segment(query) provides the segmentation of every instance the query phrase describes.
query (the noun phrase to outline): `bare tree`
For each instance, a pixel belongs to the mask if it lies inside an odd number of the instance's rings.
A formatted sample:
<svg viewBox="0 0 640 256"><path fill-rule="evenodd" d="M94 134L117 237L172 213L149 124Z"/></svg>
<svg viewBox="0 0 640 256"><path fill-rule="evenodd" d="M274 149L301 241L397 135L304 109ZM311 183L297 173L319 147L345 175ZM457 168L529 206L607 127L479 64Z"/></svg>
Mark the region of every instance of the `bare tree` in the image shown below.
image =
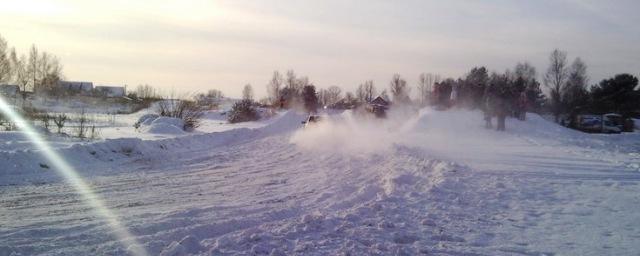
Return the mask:
<svg viewBox="0 0 640 256"><path fill-rule="evenodd" d="M318 96L318 101L321 107L323 107L329 105L328 94L328 90L323 88L322 88L317 91Z"/></svg>
<svg viewBox="0 0 640 256"><path fill-rule="evenodd" d="M30 79L29 74L27 70L26 63L26 58L23 54L19 59L14 55L12 55L12 65L14 68L14 76L15 81L19 87L22 98L22 107L24 108L27 96L27 93L30 88L30 82L29 84Z"/></svg>
<svg viewBox="0 0 640 256"><path fill-rule="evenodd" d="M432 88L435 82L438 82L439 78L438 79L436 75L429 73L424 73L420 74L418 83L417 87L418 91L418 96L419 94L421 104L424 105L429 98L431 94Z"/></svg>
<svg viewBox="0 0 640 256"><path fill-rule="evenodd" d="M303 77L298 78L295 84L295 86L298 91L302 91L302 89L306 86L311 85L309 78L307 76L303 76Z"/></svg>
<svg viewBox="0 0 640 256"><path fill-rule="evenodd" d="M557 123L562 112L562 102L561 104L562 89L566 82L568 76L567 65L567 56L566 52L555 49L551 54L549 58L550 63L546 73L544 77L544 85L550 89L550 95L552 112L554 116Z"/></svg>
<svg viewBox="0 0 640 256"><path fill-rule="evenodd" d="M365 97L367 101L368 102L369 102L373 101L376 91L375 86L372 80L369 80L364 83L364 85Z"/></svg>
<svg viewBox="0 0 640 256"><path fill-rule="evenodd" d="M251 85L250 84L246 84L243 89L242 96L243 94L243 100L253 101L253 97L254 97L253 93L253 89Z"/></svg>
<svg viewBox="0 0 640 256"><path fill-rule="evenodd" d="M340 96L342 92L341 88L337 86L330 86L327 90L327 105L331 105L334 104L339 101L341 97Z"/></svg>
<svg viewBox="0 0 640 256"><path fill-rule="evenodd" d="M295 90L296 85L298 80L297 79L295 72L292 70L288 70L286 76L285 82L285 86L290 90Z"/></svg>
<svg viewBox="0 0 640 256"><path fill-rule="evenodd" d="M150 85L146 84L142 85L143 84L136 86L135 93L138 98L145 99L157 98L157 93L155 89L155 88Z"/></svg>
<svg viewBox="0 0 640 256"><path fill-rule="evenodd" d="M420 101L421 105L424 105L428 96L430 90L427 89L428 87L427 75L424 73L422 73L419 75L417 88Z"/></svg>
<svg viewBox="0 0 640 256"><path fill-rule="evenodd" d="M207 91L207 97L213 98L213 99L218 101L224 98L224 96L223 92L217 89L212 89Z"/></svg>
<svg viewBox="0 0 640 256"><path fill-rule="evenodd" d="M8 50L8 45L5 39L0 35L0 84L2 83L6 83L10 81L12 77L12 69L11 62Z"/></svg>
<svg viewBox="0 0 640 256"><path fill-rule="evenodd" d="M210 89L212 90L207 91L207 93L201 93L194 96L195 104L206 109L213 109L218 107L221 100L222 100L223 96L222 92L220 90L214 89Z"/></svg>
<svg viewBox="0 0 640 256"><path fill-rule="evenodd" d="M40 78L40 85L42 90L51 93L57 91L57 84L62 78L62 66L56 56L48 54L47 52L43 52L40 59L39 63L40 67L39 70Z"/></svg>
<svg viewBox="0 0 640 256"><path fill-rule="evenodd" d="M29 79L29 85L33 92L47 92L47 86L53 86L62 76L62 68L57 57L45 52L40 53L36 46L32 45L30 49L26 69ZM50 84L45 84L46 82Z"/></svg>
<svg viewBox="0 0 640 256"><path fill-rule="evenodd" d="M372 80L368 80L361 84L360 84L356 92L356 95L358 99L362 102L368 102L372 101L375 94L375 88Z"/></svg>
<svg viewBox="0 0 640 256"><path fill-rule="evenodd" d="M364 84L360 84L356 90L356 99L360 102L367 102L364 89Z"/></svg>
<svg viewBox="0 0 640 256"><path fill-rule="evenodd" d="M562 101L563 105L566 109L570 111L578 107L587 103L589 97L588 92L586 88L588 83L587 68L586 64L579 58L576 58L568 70L568 76L566 84L562 91Z"/></svg>
<svg viewBox="0 0 640 256"><path fill-rule="evenodd" d="M60 133L62 132L62 128L63 129L68 118L69 117L65 114L58 114L53 117L53 121L57 128L57 132Z"/></svg>
<svg viewBox="0 0 640 256"><path fill-rule="evenodd" d="M28 63L27 69L26 70L29 77L29 80L30 86L35 93L38 90L37 85L38 87L39 69L39 57L38 50L35 45L32 45L29 52Z"/></svg>
<svg viewBox="0 0 640 256"><path fill-rule="evenodd" d="M395 74L392 78L391 82L390 83L390 90L393 96L393 100L396 102L401 103L406 103L410 102L409 94L410 90L405 80L401 78L400 74Z"/></svg>
<svg viewBox="0 0 640 256"><path fill-rule="evenodd" d="M282 76L278 71L274 71L271 79L267 85L267 91L269 100L272 105L276 105L279 103L280 97L280 92L283 81L283 77Z"/></svg>

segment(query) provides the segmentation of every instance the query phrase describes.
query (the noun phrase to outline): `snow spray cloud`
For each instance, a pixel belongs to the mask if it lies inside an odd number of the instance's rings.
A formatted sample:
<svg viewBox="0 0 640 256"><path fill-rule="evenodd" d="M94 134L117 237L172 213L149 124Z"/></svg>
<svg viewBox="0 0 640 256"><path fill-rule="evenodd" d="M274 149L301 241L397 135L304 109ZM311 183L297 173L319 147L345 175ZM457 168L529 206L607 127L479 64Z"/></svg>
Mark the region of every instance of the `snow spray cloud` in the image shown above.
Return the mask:
<svg viewBox="0 0 640 256"><path fill-rule="evenodd" d="M291 138L290 142L305 150L315 151L325 153L337 153L353 155L362 155L382 153L391 149L395 143L404 141L413 126L414 120L417 116L413 110L413 116L405 110L392 110L386 119L378 119L366 114L362 115L356 114L352 111L345 111L340 114L325 116L323 120L319 122L310 124L307 128L298 130Z"/></svg>
<svg viewBox="0 0 640 256"><path fill-rule="evenodd" d="M56 171L65 178L68 183L73 186L77 193L81 195L88 205L92 207L94 211L106 220L118 240L135 256L144 256L148 255L145 249L139 244L135 238L120 222L115 214L104 204L102 199L85 183L75 169L65 161L65 159L52 149L41 135L36 132L19 114L15 112L11 106L7 104L3 97L0 97L0 113L15 123L18 124L20 129L25 132L27 137L40 151L43 156L50 161Z"/></svg>
<svg viewBox="0 0 640 256"><path fill-rule="evenodd" d="M433 156L447 159L451 155L479 154L473 147L482 147L481 153L491 156L492 146L505 140L498 133L483 128L482 114L476 111L460 110L436 111L429 107L418 110L407 108L392 108L387 113L387 118L380 119L367 115L354 114L355 111L347 110L340 114L330 115L320 122L312 124L307 128L296 131L289 141L302 149L327 153L338 153L354 155L361 155L381 153L392 149L396 145L420 148L425 152Z"/></svg>

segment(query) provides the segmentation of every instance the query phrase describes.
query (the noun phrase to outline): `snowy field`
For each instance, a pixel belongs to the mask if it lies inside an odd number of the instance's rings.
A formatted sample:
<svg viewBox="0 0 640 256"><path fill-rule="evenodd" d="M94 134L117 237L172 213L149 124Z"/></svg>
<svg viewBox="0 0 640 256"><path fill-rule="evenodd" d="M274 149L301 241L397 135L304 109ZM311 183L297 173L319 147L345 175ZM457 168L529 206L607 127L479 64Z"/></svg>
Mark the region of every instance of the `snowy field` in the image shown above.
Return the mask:
<svg viewBox="0 0 640 256"><path fill-rule="evenodd" d="M225 123L219 115L212 113L199 131L177 135L142 135L128 126L105 132L107 139L90 143L52 142L61 156L68 161L118 218L149 255L537 255L640 255L640 133L613 135L586 134L563 128L530 113L526 122L509 119L504 133L484 129L481 113L461 110L441 112L425 109L416 114L391 113L389 120L361 120L347 112L333 115L326 121L301 130L301 123L305 116L289 112L280 113L272 118L238 126ZM35 148L4 150L12 146L3 145L0 156L0 255L125 255L139 250L117 240L111 227ZM141 113L128 117L135 121Z"/></svg>
<svg viewBox="0 0 640 256"><path fill-rule="evenodd" d="M149 126L138 129L133 126L142 116L157 113L157 103L149 108L141 110L131 114L114 114L116 110L124 111L125 107L112 106L105 108L87 106L78 102L74 102L64 105L46 105L39 100L32 104L42 110L46 110L50 115L63 114L67 115L70 120L78 120L81 111L86 111L85 115L88 120L88 126L95 126L97 135L94 139L79 139L76 135L76 129L78 125L76 121L68 121L63 130L63 134L57 134L57 129L52 122L50 129L50 133L45 136L53 148L64 148L79 144L86 144L113 139L128 138L138 138L144 140L157 140L173 138L190 135L218 132L241 128L258 128L268 124L275 119L266 117L259 121L234 124L228 123L226 113L231 107L234 100L223 100L220 110L206 111L198 128L192 132L183 132L181 128L167 129L163 127L153 127L154 131L148 131ZM30 141L23 131L0 131L0 152L11 152L37 149ZM42 130L42 123L39 119L36 124ZM262 112L267 111L261 108Z"/></svg>

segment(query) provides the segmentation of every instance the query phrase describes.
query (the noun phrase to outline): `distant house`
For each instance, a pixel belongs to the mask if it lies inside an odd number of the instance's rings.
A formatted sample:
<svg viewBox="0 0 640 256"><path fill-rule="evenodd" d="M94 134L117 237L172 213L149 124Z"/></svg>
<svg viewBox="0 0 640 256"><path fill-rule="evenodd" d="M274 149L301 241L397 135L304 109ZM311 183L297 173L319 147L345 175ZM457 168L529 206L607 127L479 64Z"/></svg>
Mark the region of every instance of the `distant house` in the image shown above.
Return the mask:
<svg viewBox="0 0 640 256"><path fill-rule="evenodd" d="M92 82L76 81L59 81L57 84L58 88L65 92L70 93L75 93L83 95L89 95L93 92L94 86Z"/></svg>
<svg viewBox="0 0 640 256"><path fill-rule="evenodd" d="M388 110L390 103L386 100L380 96L379 96L370 102L369 102L366 108L378 117L385 117L386 115L386 111Z"/></svg>
<svg viewBox="0 0 640 256"><path fill-rule="evenodd" d="M1 86L0 84L0 94L7 97L15 97L20 91L19 86L17 85L6 84L2 84Z"/></svg>
<svg viewBox="0 0 640 256"><path fill-rule="evenodd" d="M389 102L380 96L379 96L373 100L368 104L373 105L374 105L383 107L388 108L389 104Z"/></svg>
<svg viewBox="0 0 640 256"><path fill-rule="evenodd" d="M354 109L356 106L356 102L347 100L348 99L341 99L334 103L329 106L330 108L337 109Z"/></svg>
<svg viewBox="0 0 640 256"><path fill-rule="evenodd" d="M95 92L99 95L105 96L108 97L123 97L126 95L126 91L125 87L121 86L96 86L95 88Z"/></svg>

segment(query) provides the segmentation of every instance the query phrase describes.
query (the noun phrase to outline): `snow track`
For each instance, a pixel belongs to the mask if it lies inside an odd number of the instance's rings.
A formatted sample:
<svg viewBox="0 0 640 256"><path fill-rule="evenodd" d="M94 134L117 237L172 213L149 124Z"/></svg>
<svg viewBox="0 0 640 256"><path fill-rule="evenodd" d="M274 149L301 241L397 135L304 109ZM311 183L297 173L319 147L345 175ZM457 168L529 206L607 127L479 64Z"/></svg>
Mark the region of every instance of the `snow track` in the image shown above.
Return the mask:
<svg viewBox="0 0 640 256"><path fill-rule="evenodd" d="M317 151L292 144L293 129L299 126L300 116L289 114L261 129L245 129L156 141L121 140L69 148L65 154L76 164L83 163L86 169L80 169L92 187L121 218L123 222L152 255L418 255L633 255L639 252L640 224L640 175L633 165L637 159L633 142L617 148L617 153L599 137L574 134L562 136L565 140L551 137L568 131L553 131L534 116L526 123L507 123L513 129L504 134L468 127L481 124L480 115L472 112L451 112L453 119L443 113L422 113L411 129L390 135L389 145L360 155L342 151ZM53 170L44 170L48 175L33 175L42 168L34 164L33 152L15 152L4 156L20 168L3 170L0 191L0 255L80 255L93 254L126 255L128 250L114 240L106 223L96 216L68 185L56 179ZM321 136L316 143L334 144ZM332 133L340 138L348 127ZM369 136L382 133L356 130ZM33 173L19 173L21 167ZM526 130L544 129L534 133Z"/></svg>

